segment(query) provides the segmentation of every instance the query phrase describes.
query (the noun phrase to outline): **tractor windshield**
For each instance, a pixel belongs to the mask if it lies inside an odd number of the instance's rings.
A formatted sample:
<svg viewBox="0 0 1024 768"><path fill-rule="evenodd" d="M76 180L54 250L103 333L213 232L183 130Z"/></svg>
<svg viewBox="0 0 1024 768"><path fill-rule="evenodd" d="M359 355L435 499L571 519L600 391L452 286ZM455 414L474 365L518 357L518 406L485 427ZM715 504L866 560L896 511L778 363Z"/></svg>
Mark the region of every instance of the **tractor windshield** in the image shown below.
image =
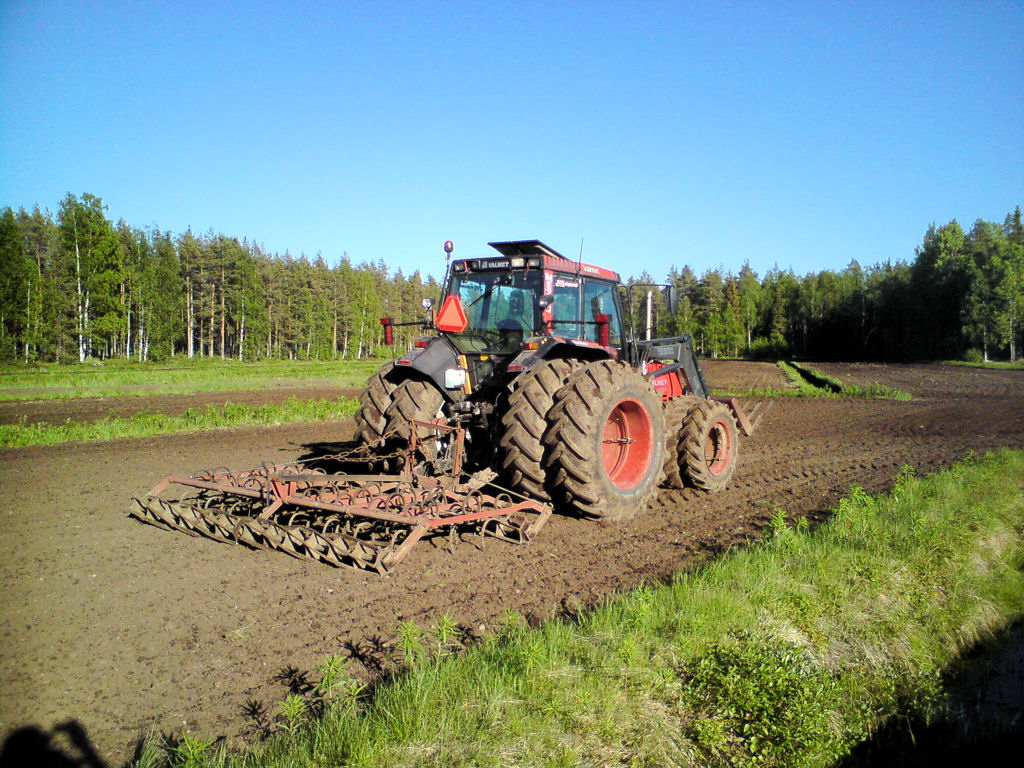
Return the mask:
<svg viewBox="0 0 1024 768"><path fill-rule="evenodd" d="M468 319L468 325L463 333L449 335L451 340L461 352L483 352L501 354L514 354L520 351L524 339L537 333L540 325L540 310L537 301L541 294L543 285L542 272L534 270L457 273L453 275L448 295L458 295Z"/></svg>

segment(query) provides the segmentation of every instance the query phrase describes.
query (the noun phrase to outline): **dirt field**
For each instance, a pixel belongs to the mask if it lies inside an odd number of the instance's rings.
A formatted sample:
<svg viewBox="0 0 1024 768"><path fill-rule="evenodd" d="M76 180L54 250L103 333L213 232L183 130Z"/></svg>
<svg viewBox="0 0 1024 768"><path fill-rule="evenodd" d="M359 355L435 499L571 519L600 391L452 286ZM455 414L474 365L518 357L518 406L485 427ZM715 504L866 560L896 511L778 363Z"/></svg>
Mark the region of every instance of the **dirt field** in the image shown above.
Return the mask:
<svg viewBox="0 0 1024 768"><path fill-rule="evenodd" d="M162 475L221 465L242 468L266 460L273 463L324 450L352 433L352 423L241 430L100 444L0 450L0 541L3 608L0 618L0 735L36 725L45 739L57 725L73 722L110 765L125 760L146 728L175 732L185 728L235 741L252 732L257 710L270 712L287 691L287 677L310 669L328 653L356 654L371 674L377 646L391 642L397 622L411 619L426 625L446 611L474 634L487 633L510 608L540 619L648 578L657 578L715 556L728 546L757 535L774 510L820 518L852 482L880 491L906 462L923 472L939 469L967 453L1005 445L1024 447L1024 373L935 366L820 366L852 382L877 381L914 393L913 402L830 399L778 399L759 433L745 442L734 487L712 498L689 491L664 491L651 509L627 525L603 525L556 515L534 543L522 548L493 539L467 538L453 553L424 543L387 579L166 532L125 517L130 496L143 493ZM763 387L778 371L770 364L713 362L705 368L711 386ZM250 402L264 402L268 393L252 393ZM95 404L81 403L83 415L94 412ZM61 401L58 407L74 410L73 401Z"/></svg>

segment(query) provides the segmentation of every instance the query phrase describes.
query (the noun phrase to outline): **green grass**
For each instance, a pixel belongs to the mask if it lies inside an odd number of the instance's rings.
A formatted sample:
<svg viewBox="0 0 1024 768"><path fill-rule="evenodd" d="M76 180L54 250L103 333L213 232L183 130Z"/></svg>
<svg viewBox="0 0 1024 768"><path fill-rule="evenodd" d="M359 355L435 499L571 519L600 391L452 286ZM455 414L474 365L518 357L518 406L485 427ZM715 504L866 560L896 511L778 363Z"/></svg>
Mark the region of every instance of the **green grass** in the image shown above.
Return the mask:
<svg viewBox="0 0 1024 768"><path fill-rule="evenodd" d="M362 386L384 361L375 359L356 361L302 361L270 360L244 363L234 360L176 358L172 361L149 363L114 361L76 365L0 365L0 400L29 400L57 398L167 394L186 394L204 391L233 391L253 389L290 380L301 381L303 385Z"/></svg>
<svg viewBox="0 0 1024 768"><path fill-rule="evenodd" d="M922 479L902 471L891 493L873 498L854 486L827 522L815 528L788 525L780 508L764 541L725 555L699 570L619 595L574 618L552 619L533 629L511 613L501 631L453 657L442 649L440 619L430 631L405 622L399 629L402 672L370 694L332 679L339 696L311 695L307 709L285 701L278 707L279 735L240 754L208 747L196 762L215 766L830 766L888 719L939 717L943 707L942 675L965 650L1024 613L1024 451L1003 450ZM136 764L141 768L182 760L175 750L151 739ZM208 743L189 735L190 747Z"/></svg>
<svg viewBox="0 0 1024 768"><path fill-rule="evenodd" d="M804 363L778 361L777 364L790 384L787 388L755 388L749 389L727 388L716 389L714 394L731 397L779 398L790 397L848 397L872 399L892 399L900 401L908 401L913 398L910 393L875 382L862 386L847 384Z"/></svg>
<svg viewBox="0 0 1024 768"><path fill-rule="evenodd" d="M128 417L107 417L94 422L69 421L59 424L21 422L13 425L0 425L0 447L20 447L66 443L89 442L258 425L272 425L342 419L351 416L358 407L358 401L352 398L340 398L336 400L304 400L293 397L281 405L251 406L229 403L219 407L211 405L201 409L189 409L179 416L171 416L159 413L144 412Z"/></svg>
<svg viewBox="0 0 1024 768"><path fill-rule="evenodd" d="M1003 361L976 362L951 360L941 361L944 365L960 366L1000 370L1024 370L1024 358L1013 362Z"/></svg>
<svg viewBox="0 0 1024 768"><path fill-rule="evenodd" d="M778 361L777 365L783 373L789 383L784 389L775 387L742 389L736 388L720 388L714 390L714 394L720 396L750 398L779 398L832 397L838 395L825 388L816 386L811 383L791 364L784 361Z"/></svg>
<svg viewBox="0 0 1024 768"><path fill-rule="evenodd" d="M787 363L778 363L789 376L794 373L806 382L810 386L823 391L826 396L833 395L840 397L850 397L874 399L892 399L900 401L908 401L912 399L911 394L901 390L894 389L877 382L873 382L865 386L848 384L830 375L824 373L804 363ZM786 368L793 369L787 372Z"/></svg>

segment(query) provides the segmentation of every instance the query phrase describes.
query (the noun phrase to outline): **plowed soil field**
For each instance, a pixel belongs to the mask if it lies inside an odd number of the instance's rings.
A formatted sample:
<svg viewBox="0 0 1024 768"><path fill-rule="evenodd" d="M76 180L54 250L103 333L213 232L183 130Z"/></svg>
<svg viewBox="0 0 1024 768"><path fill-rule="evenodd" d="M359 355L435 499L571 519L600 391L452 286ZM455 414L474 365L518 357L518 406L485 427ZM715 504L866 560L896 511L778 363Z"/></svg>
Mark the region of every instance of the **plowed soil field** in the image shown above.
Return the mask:
<svg viewBox="0 0 1024 768"><path fill-rule="evenodd" d="M143 493L164 475L223 465L239 468L328 451L354 431L351 422L212 432L98 444L0 450L0 586L0 733L5 738L63 739L72 730L111 765L122 762L147 728L176 733L186 729L235 741L252 734L260 712L271 713L289 683L330 653L351 654L368 677L393 639L397 622L411 619L425 626L441 613L451 614L472 636L488 633L511 608L540 619L585 605L610 592L697 565L758 534L775 511L821 519L852 483L882 491L904 463L924 472L940 469L970 452L1001 446L1024 446L1024 373L940 366L819 366L855 384L876 381L912 392L914 401L779 398L755 437L745 440L734 486L717 496L665 489L651 508L627 524L601 524L556 514L536 541L524 547L472 536L450 552L445 544L422 543L387 579L167 532L125 517L131 496ZM711 387L783 386L773 364L709 361L705 370ZM55 405L34 404L33 418L45 419L46 407L60 408L58 418L76 418L74 400ZM221 399L260 403L267 393L227 393ZM96 412L96 403L81 402L82 419ZM336 397L340 392L309 389L307 396Z"/></svg>

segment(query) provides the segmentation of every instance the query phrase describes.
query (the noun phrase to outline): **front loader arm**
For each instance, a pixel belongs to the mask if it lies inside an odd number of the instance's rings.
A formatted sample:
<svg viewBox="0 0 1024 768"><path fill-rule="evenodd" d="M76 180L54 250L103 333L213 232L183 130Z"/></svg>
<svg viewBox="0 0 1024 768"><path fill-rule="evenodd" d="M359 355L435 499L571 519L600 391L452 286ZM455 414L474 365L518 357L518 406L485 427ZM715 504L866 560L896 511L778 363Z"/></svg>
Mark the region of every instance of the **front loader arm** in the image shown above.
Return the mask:
<svg viewBox="0 0 1024 768"><path fill-rule="evenodd" d="M651 378L657 378L673 372L680 372L684 378L684 388L689 389L691 394L701 397L709 397L710 393L694 349L692 335L686 334L676 337L635 341L635 345L642 359L655 359L668 364L646 375Z"/></svg>
<svg viewBox="0 0 1024 768"><path fill-rule="evenodd" d="M705 379L693 346L692 335L686 334L679 337L665 338L634 342L643 359L664 361L668 364L646 373L647 378L656 378L677 373L683 377L684 393L688 388L693 396L708 398L727 405L733 413L741 433L745 436L751 436L771 406L771 402L760 401L745 409L737 398L723 397L713 397Z"/></svg>

